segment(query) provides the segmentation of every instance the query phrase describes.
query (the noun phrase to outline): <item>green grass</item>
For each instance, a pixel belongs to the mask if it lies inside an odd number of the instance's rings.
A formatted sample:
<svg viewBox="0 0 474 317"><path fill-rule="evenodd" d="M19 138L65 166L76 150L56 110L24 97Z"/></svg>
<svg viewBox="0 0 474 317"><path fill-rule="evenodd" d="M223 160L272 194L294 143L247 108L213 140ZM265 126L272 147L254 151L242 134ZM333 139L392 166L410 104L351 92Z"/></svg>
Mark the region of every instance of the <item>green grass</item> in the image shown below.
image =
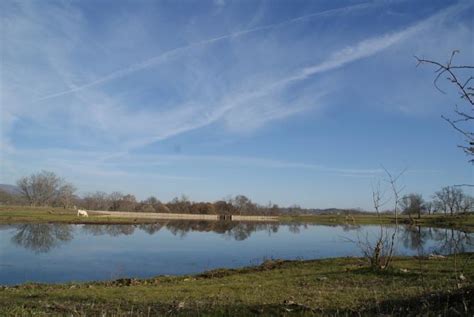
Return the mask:
<svg viewBox="0 0 474 317"><path fill-rule="evenodd" d="M150 223L158 222L154 219L138 218L104 217L103 215L95 216L93 211L89 212L89 217L78 217L76 211L68 209L49 207L12 206L0 206L0 224L36 223L54 223L77 224L127 224Z"/></svg>
<svg viewBox="0 0 474 317"><path fill-rule="evenodd" d="M379 216L375 215L355 215L351 216L341 215L312 215L290 216L281 216L279 221L293 223L309 223L331 225L345 224L354 225L377 224L395 224L397 219L392 215L383 215ZM416 217L411 218L405 215L399 216L398 220L399 224L408 224L426 226L445 228L454 228L469 232L474 232L474 214L464 214L460 215L422 215L420 219Z"/></svg>
<svg viewBox="0 0 474 317"><path fill-rule="evenodd" d="M72 315L77 316L94 315L109 316L136 315L140 316L165 315L211 315L215 316L230 315L286 315L290 314L307 315L342 315L360 313L364 315L393 314L403 316L413 314L467 314L473 312L474 254L461 254L456 257L456 274L453 256L443 259L418 259L405 257L395 258L393 270L378 273L369 269L363 259L347 258L306 261L269 261L260 266L229 270L216 270L193 276L163 277L141 280L127 279L105 282L51 285L43 284L27 284L16 287L5 287L0 290L0 315ZM458 279L462 272L464 280ZM403 273L401 269L409 270Z"/></svg>

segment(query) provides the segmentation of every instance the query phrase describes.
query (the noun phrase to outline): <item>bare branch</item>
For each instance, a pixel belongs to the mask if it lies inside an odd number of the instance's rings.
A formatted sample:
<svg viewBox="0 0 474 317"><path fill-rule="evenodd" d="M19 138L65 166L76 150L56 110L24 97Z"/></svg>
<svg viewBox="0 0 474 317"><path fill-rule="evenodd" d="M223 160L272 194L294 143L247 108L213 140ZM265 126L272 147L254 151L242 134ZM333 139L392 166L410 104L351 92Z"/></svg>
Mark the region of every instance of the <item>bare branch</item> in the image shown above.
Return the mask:
<svg viewBox="0 0 474 317"><path fill-rule="evenodd" d="M468 132L464 131L457 126L452 120L442 115L441 117L446 121L456 130L468 138L468 139L473 140L474 140L473 135L474 137L474 133L472 132Z"/></svg>
<svg viewBox="0 0 474 317"><path fill-rule="evenodd" d="M460 71L468 71L474 69L474 66L470 65L454 65L453 63L456 55L461 52L458 50L453 50L447 63L443 64L439 62L415 56L417 63L417 67L422 64L428 64L436 67L435 71L436 75L433 82L436 89L442 93L446 93L439 87L438 82L442 75L447 74L446 80L454 85L459 93L461 99L467 102L467 106L472 113L467 110L459 110L458 105L455 106L454 114L458 117L451 119L443 115L442 118L450 124L452 128L462 134L466 139L467 145L458 145L469 157L474 157L474 132L468 130L468 126L472 128L473 124L469 125L474 119L474 87L468 85L474 78L473 74L464 79L460 78L466 75ZM474 158L470 158L469 162L474 163Z"/></svg>

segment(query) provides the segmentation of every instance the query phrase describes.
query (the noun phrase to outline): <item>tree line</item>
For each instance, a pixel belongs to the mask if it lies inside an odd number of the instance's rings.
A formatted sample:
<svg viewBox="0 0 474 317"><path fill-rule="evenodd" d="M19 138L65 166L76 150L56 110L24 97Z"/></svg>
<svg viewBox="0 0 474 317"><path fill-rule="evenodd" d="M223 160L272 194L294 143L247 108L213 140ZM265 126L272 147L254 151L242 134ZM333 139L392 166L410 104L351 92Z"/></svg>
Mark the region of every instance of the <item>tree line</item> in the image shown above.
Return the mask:
<svg viewBox="0 0 474 317"><path fill-rule="evenodd" d="M0 189L0 204L15 205L47 206L69 208L75 206L89 210L174 213L209 214L236 214L247 215L251 214L266 215L289 214L330 213L362 213L362 211L354 209L347 210L335 209L323 211L315 209L304 209L297 205L286 207L281 207L276 204L261 205L251 201L248 197L241 195L213 202L193 202L184 195L177 197L166 203L153 196L143 200L137 200L134 195L117 192L107 193L99 191L80 196L76 194L76 187L54 173L47 170L18 179L17 184L18 193L12 193ZM402 212L410 216L416 215L440 213L452 215L456 213L471 212L474 206L474 198L466 194L460 187L448 186L436 192L433 196L431 201L425 201L421 194L413 193L401 197L400 204Z"/></svg>
<svg viewBox="0 0 474 317"><path fill-rule="evenodd" d="M243 195L238 195L234 197L213 202L193 202L184 195L177 197L166 203L153 196L143 200L138 200L134 195L117 192L107 193L100 191L85 194L81 196L76 194L76 187L51 171L43 171L20 178L17 182L17 193L0 189L0 204L9 205L23 205L71 208L75 206L89 210L144 212L179 213L206 214L278 214L282 208L275 204L261 205L254 203L247 197ZM296 205L291 207L285 208L286 212L295 213L301 213L303 209Z"/></svg>
<svg viewBox="0 0 474 317"><path fill-rule="evenodd" d="M462 213L471 212L474 207L474 198L466 193L458 186L447 186L436 192L434 194L431 201L425 201L421 194L413 193L403 196L400 201L400 206L403 213L410 216L415 215L420 218L422 214L426 214L441 213L453 215L456 213Z"/></svg>

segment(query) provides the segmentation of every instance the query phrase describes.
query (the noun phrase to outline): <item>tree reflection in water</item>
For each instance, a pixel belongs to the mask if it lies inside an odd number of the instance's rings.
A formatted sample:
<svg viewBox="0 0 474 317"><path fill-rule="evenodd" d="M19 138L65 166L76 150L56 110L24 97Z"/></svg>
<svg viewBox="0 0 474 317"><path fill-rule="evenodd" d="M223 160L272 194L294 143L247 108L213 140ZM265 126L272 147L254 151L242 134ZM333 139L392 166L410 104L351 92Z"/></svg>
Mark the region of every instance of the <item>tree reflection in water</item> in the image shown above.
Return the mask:
<svg viewBox="0 0 474 317"><path fill-rule="evenodd" d="M64 224L24 224L20 225L16 225L17 232L15 234L11 239L13 243L20 246L38 253L45 253L65 242L72 240L73 236L72 232L74 228L70 225Z"/></svg>
<svg viewBox="0 0 474 317"><path fill-rule="evenodd" d="M433 228L429 227L413 226L405 226L401 232L401 241L405 248L417 251L420 256L426 252L441 254L449 254L465 252L472 249L474 246L474 242L472 234L471 234L453 229ZM426 246L429 240L430 241L434 242L430 250L426 250Z"/></svg>
<svg viewBox="0 0 474 317"><path fill-rule="evenodd" d="M254 222L219 221L191 221L176 220L155 223L135 225L100 225L86 224L81 226L84 233L96 236L103 235L108 235L113 237L123 235L133 235L137 229L151 235L155 234L164 228L174 235L184 238L190 231L218 233L230 239L241 241L250 237L254 232L261 231L271 235L279 232L280 226L286 226L290 233L297 234L302 230L309 228L312 225L301 223L281 224L277 222L266 223ZM403 245L405 249L416 251L420 256L426 252L442 254L449 254L469 251L474 248L474 235L453 229L447 229L412 226L405 226L399 233L398 241ZM13 226L17 231L11 239L14 244L39 253L45 253L58 246L73 239L73 231L76 226L64 224L23 224ZM339 227L346 232L364 230L364 226L346 225L331 225L331 227Z"/></svg>
<svg viewBox="0 0 474 317"><path fill-rule="evenodd" d="M280 224L275 222L269 223L242 222L228 221L195 221L178 220L148 224L132 225L83 225L82 231L94 235L108 235L113 236L133 234L137 228L151 235L156 233L163 228L165 228L174 235L181 237L185 237L187 233L192 231L205 232L213 232L225 235L239 241L249 238L251 234L257 231L266 231L270 234L278 232ZM291 224L289 227L290 232L299 233L300 228L307 228L307 225L297 224Z"/></svg>
<svg viewBox="0 0 474 317"><path fill-rule="evenodd" d="M462 231L458 231L453 229L437 229L433 228L433 239L437 241L437 248L436 252L443 254L461 253L473 249L474 245L473 235Z"/></svg>
<svg viewBox="0 0 474 317"><path fill-rule="evenodd" d="M97 225L95 224L91 225L85 224L87 225L83 225L82 230L88 234L90 234L95 236L104 235L106 234L110 236L131 235L135 232L136 225Z"/></svg>

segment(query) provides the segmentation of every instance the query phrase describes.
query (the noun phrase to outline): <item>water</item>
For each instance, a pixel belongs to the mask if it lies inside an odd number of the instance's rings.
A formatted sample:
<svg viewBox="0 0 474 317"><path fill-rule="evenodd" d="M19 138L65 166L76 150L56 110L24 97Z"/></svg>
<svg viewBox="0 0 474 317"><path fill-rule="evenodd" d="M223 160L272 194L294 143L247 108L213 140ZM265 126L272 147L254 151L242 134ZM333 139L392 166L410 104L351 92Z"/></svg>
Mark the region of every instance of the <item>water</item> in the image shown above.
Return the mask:
<svg viewBox="0 0 474 317"><path fill-rule="evenodd" d="M0 227L0 284L20 284L28 281L50 283L76 281L105 280L127 277L145 278L160 275L189 274L222 267L239 267L259 264L266 259L305 259L362 255L358 241L374 241L380 230L380 226L330 226L303 224L286 225L274 223L267 224L224 222L173 221L164 223L140 225L91 225L35 224L5 225ZM451 253L455 245L461 251L474 251L474 235L449 229L401 227L397 239L397 254L402 255L437 253Z"/></svg>

